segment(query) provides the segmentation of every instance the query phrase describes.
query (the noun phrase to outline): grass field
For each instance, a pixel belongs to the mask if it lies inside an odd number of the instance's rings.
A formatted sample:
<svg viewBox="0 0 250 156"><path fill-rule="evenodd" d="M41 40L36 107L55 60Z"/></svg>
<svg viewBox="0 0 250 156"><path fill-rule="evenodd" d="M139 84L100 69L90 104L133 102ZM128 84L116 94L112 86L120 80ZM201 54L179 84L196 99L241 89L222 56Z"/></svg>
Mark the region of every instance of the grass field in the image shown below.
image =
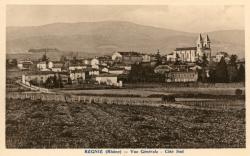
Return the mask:
<svg viewBox="0 0 250 156"><path fill-rule="evenodd" d="M139 106L92 104L76 103L46 102L26 100L6 100L6 144L7 148L238 148L242 148L246 146L245 139L245 110L215 111L190 109L172 108L163 106L159 107Z"/></svg>

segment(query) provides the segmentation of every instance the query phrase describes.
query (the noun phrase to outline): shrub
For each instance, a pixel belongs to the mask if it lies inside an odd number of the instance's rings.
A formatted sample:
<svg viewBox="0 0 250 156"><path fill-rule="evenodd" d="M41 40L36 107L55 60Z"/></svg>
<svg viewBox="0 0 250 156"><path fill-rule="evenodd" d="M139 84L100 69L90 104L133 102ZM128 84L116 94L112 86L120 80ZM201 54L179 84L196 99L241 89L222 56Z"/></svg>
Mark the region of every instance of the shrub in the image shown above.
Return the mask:
<svg viewBox="0 0 250 156"><path fill-rule="evenodd" d="M165 95L163 96L162 97L162 101L165 102L175 102L175 97L171 95Z"/></svg>
<svg viewBox="0 0 250 156"><path fill-rule="evenodd" d="M241 89L237 89L236 88L235 93L237 96L242 95L243 91Z"/></svg>

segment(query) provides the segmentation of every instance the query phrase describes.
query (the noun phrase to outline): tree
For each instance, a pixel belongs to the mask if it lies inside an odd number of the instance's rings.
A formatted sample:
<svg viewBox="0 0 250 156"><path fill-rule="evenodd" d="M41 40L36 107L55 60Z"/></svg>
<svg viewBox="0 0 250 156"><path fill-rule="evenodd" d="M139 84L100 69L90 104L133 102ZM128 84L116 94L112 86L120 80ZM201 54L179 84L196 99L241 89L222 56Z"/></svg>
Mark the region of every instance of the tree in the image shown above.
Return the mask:
<svg viewBox="0 0 250 156"><path fill-rule="evenodd" d="M209 63L207 59L207 57L204 53L202 57L201 64L202 68L203 68L207 67L208 63Z"/></svg>
<svg viewBox="0 0 250 156"><path fill-rule="evenodd" d="M241 64L238 70L238 78L237 76L238 81L243 82L245 81L245 69L243 65L244 64Z"/></svg>
<svg viewBox="0 0 250 156"><path fill-rule="evenodd" d="M174 64L176 65L180 65L180 57L178 53L176 53L175 63Z"/></svg>
<svg viewBox="0 0 250 156"><path fill-rule="evenodd" d="M46 53L42 56L42 61L48 61L48 59Z"/></svg>
<svg viewBox="0 0 250 156"><path fill-rule="evenodd" d="M237 77L238 73L236 61L237 59L237 55L231 55L228 66L227 65L228 79L229 82L233 82L237 81Z"/></svg>
<svg viewBox="0 0 250 156"><path fill-rule="evenodd" d="M72 84L72 81L69 75L68 80L68 84L72 85L70 84Z"/></svg>
<svg viewBox="0 0 250 156"><path fill-rule="evenodd" d="M67 61L67 60L66 56L62 55L60 59L60 62L64 62L63 63Z"/></svg>
<svg viewBox="0 0 250 156"><path fill-rule="evenodd" d="M161 64L162 62L162 61L159 49L158 50L156 56L155 54L156 59L156 63L157 61L156 66L157 66Z"/></svg>
<svg viewBox="0 0 250 156"><path fill-rule="evenodd" d="M128 80L131 82L155 82L164 81L165 77L165 75L158 74L154 73L154 68L151 66L143 66L140 64L134 64L133 66L132 64L131 70L128 76Z"/></svg>
<svg viewBox="0 0 250 156"><path fill-rule="evenodd" d="M216 82L223 83L228 82L228 78L227 65L223 56L218 64L217 63L216 70Z"/></svg>
<svg viewBox="0 0 250 156"><path fill-rule="evenodd" d="M63 84L62 79L60 73L58 76L58 86L59 88L63 88Z"/></svg>
<svg viewBox="0 0 250 156"><path fill-rule="evenodd" d="M211 69L209 71L209 77L208 81L211 83L215 83L216 81L216 71L217 70Z"/></svg>
<svg viewBox="0 0 250 156"><path fill-rule="evenodd" d="M76 56L74 56L72 62L74 64L78 63L77 62L77 60Z"/></svg>
<svg viewBox="0 0 250 156"><path fill-rule="evenodd" d="M52 85L56 88L59 86L58 81L56 74L54 74L53 81L53 82L54 85Z"/></svg>
<svg viewBox="0 0 250 156"><path fill-rule="evenodd" d="M230 58L229 64L235 66L236 66L236 61L238 57L236 56L238 55L231 55Z"/></svg>
<svg viewBox="0 0 250 156"><path fill-rule="evenodd" d="M200 79L202 82L206 82L207 80L207 73L206 69L208 65L209 61L208 63L207 56L204 54L203 54L201 62L197 64L200 64L202 68L200 72L198 72L200 75Z"/></svg>
<svg viewBox="0 0 250 156"><path fill-rule="evenodd" d="M48 88L53 88L54 86L53 81L53 77L48 77L48 78L45 82L45 87Z"/></svg>

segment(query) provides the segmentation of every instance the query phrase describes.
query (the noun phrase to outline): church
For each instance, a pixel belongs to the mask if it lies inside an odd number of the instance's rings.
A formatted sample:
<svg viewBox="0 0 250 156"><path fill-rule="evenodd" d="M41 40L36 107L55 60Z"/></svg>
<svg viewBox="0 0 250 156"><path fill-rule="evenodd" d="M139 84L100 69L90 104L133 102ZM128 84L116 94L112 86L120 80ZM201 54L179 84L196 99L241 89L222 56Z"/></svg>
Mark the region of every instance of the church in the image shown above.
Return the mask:
<svg viewBox="0 0 250 156"><path fill-rule="evenodd" d="M202 58L204 54L207 56L207 60L209 61L211 57L211 48L210 46L211 42L208 35L207 34L204 40L201 34L198 37L196 44L196 46L192 47L186 47L176 48L171 54L167 55L167 60L170 61L174 61L178 60L182 62L195 62L202 59Z"/></svg>

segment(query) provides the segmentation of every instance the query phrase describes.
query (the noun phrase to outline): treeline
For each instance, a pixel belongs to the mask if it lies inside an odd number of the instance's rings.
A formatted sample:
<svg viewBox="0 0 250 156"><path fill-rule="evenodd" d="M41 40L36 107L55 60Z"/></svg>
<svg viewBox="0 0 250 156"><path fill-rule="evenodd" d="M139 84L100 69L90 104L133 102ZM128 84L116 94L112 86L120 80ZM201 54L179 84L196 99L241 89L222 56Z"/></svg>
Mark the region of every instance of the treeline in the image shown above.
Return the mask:
<svg viewBox="0 0 250 156"><path fill-rule="evenodd" d="M48 77L46 81L44 83L41 79L39 83L39 81L35 79L30 81L30 84L41 87L44 87L49 89L56 88L62 88L64 87L62 79L59 73L57 76L55 73L54 76L52 76Z"/></svg>
<svg viewBox="0 0 250 156"><path fill-rule="evenodd" d="M144 66L141 64L134 64L131 66L131 70L128 76L128 82L165 82L165 75L155 73L154 71L154 67L153 67L149 65Z"/></svg>
<svg viewBox="0 0 250 156"><path fill-rule="evenodd" d="M244 82L245 80L245 68L243 64L241 64L238 66L236 62L237 58L237 56L236 55L232 55L230 58L229 62L227 64L224 57L222 57L220 61L215 67L216 68L207 68L206 66L202 68L199 72L198 70L199 76L199 77L198 81L205 82L217 83ZM204 73L204 70L202 69L209 69L205 71L207 73ZM208 74L207 72L208 71ZM207 76L204 76L205 75Z"/></svg>
<svg viewBox="0 0 250 156"><path fill-rule="evenodd" d="M237 65L237 55L231 55L229 62L227 64L224 57L222 57L219 63L212 62L215 64L212 66L210 66L206 56L204 55L201 61L200 62L196 62L197 65L201 67L201 69L197 69L198 75L198 82L209 83L221 83L240 82L244 82L245 80L245 68L243 64ZM165 82L165 74L159 74L154 72L154 68L158 65L161 65L158 63L154 66L148 65L144 65L140 63L138 64L134 64L132 65L131 70L126 81L134 83L139 82ZM176 65L183 65L183 63L177 61L173 64Z"/></svg>

